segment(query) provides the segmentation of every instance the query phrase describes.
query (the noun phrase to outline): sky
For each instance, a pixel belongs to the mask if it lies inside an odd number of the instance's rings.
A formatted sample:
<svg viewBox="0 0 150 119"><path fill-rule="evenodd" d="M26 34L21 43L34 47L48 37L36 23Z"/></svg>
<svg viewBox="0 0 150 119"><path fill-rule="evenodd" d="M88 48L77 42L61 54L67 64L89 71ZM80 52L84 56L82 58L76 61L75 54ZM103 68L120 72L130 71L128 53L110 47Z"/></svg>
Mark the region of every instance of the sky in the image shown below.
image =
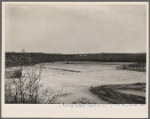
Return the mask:
<svg viewBox="0 0 150 119"><path fill-rule="evenodd" d="M21 52L23 48L27 52L32 52L55 53L71 54L82 53L99 53L103 52L122 53L133 53L146 52L146 19L147 21L146 12L146 5L142 4L116 4L84 3L58 3L53 4L52 2L48 4L44 4L30 3L26 4L22 3L18 4L8 4L10 3L5 4L5 50L11 52Z"/></svg>

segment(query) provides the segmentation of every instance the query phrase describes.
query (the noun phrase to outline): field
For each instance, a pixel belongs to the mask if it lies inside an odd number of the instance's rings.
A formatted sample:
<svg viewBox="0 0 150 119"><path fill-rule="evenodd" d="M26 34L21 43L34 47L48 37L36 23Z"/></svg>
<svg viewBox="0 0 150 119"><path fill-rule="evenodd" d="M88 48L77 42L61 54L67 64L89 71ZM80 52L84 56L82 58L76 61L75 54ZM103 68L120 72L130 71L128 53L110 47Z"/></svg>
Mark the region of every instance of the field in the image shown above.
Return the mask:
<svg viewBox="0 0 150 119"><path fill-rule="evenodd" d="M117 68L123 65L128 65L133 63L123 62L122 63L116 62L89 62L83 61L85 62L77 61L79 62L69 61L60 61L62 62L58 62L44 63L37 64L33 67L37 70L39 69L39 64L41 67L41 84L42 82L43 86L41 89L41 93L42 95L44 91L47 93L44 93L46 99L49 94L53 95L51 99L55 98L55 101L48 101L45 103L66 104L71 104L71 103L75 104L79 103L86 104L84 103L93 104L101 104L116 103L120 103L118 102L112 102L101 97L95 93L93 93L90 89L95 87L111 85L118 85L117 87L122 84L128 84L133 85L137 83L141 84L145 84L146 82L146 72L142 72L126 70L121 70ZM126 88L120 88L120 93L126 94L130 94L134 96L140 96L144 100L146 93L145 95L145 90L141 89L135 91L130 89L130 91L125 89ZM27 71L32 68L30 67L32 66L25 66L23 69L23 74L27 74ZM10 68L6 68L9 69L16 69L19 67L12 67ZM132 102L135 103L141 103L139 102ZM128 103L130 102L126 102L124 103Z"/></svg>

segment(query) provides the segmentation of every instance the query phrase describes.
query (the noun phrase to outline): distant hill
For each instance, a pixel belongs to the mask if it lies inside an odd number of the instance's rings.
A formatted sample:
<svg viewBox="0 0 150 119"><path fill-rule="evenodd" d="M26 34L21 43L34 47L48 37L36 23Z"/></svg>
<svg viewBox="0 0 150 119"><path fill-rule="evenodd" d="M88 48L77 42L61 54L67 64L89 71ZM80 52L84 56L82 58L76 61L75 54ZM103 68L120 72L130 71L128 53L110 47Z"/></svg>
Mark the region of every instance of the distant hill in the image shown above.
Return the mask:
<svg viewBox="0 0 150 119"><path fill-rule="evenodd" d="M51 62L60 61L89 61L106 62L146 62L146 53L99 53L81 54L56 54L38 53L20 53L10 52L6 52L5 62L6 66L6 67L11 66L31 65L33 65L39 63Z"/></svg>

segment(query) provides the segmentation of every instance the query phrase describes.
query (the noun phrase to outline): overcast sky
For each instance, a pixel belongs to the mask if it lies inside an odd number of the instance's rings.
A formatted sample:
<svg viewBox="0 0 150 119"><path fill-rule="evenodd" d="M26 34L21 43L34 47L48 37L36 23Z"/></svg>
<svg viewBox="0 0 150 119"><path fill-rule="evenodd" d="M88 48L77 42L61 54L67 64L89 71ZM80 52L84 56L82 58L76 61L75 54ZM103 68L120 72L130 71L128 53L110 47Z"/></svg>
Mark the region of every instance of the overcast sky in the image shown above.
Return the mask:
<svg viewBox="0 0 150 119"><path fill-rule="evenodd" d="M126 53L133 52L146 52L146 5L121 5L93 4L85 3L87 4L73 3L66 4L68 3L46 4L20 4L5 4L5 13L6 17L5 22L5 37L6 51L11 51L20 52L23 48L27 52L35 52L58 53L90 53L113 52L121 52Z"/></svg>

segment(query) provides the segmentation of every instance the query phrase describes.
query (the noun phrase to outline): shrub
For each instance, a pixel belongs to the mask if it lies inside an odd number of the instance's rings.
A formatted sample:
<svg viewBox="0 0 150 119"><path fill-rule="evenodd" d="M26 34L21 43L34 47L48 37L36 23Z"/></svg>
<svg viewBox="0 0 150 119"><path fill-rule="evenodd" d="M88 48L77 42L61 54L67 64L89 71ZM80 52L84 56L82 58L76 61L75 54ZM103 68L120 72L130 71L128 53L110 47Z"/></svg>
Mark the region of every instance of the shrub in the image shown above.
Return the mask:
<svg viewBox="0 0 150 119"><path fill-rule="evenodd" d="M20 69L16 69L18 70L11 70L5 71L5 77L6 79L17 78L21 78L22 74L22 70Z"/></svg>
<svg viewBox="0 0 150 119"><path fill-rule="evenodd" d="M28 72L26 76L21 76L23 77L17 78L7 79L5 83L5 103L38 103L39 90L42 86L41 81L40 83L41 79L41 74L42 74L41 70L41 66L40 66L38 74L35 72L33 67L32 67L30 72Z"/></svg>
<svg viewBox="0 0 150 119"><path fill-rule="evenodd" d="M58 98L67 96L71 93L62 93L63 89L63 86L62 89L59 91L55 91L49 88L50 87L44 88L42 90L43 84L41 82L42 69L41 65L39 68L33 67L26 69L23 74L22 77L18 78L6 79L5 84L5 103L10 103L8 104L15 103L19 104L17 103L23 104L21 103L30 104L52 104L57 103L57 100Z"/></svg>

